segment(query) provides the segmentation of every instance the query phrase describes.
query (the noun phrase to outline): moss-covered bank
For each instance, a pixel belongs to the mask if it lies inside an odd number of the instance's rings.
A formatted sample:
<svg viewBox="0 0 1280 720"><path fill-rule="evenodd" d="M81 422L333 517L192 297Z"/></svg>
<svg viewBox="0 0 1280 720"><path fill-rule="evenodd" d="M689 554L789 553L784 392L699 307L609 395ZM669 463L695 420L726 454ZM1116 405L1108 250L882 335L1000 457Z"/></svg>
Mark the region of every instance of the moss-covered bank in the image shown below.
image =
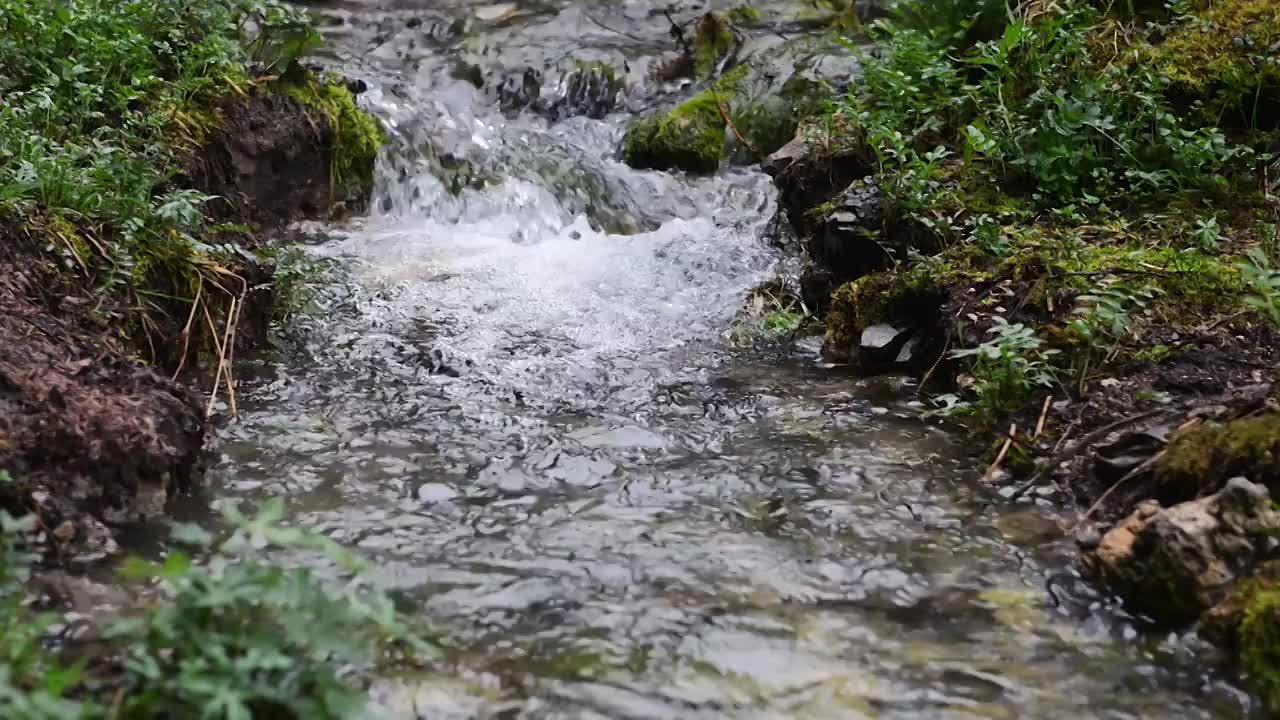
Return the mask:
<svg viewBox="0 0 1280 720"><path fill-rule="evenodd" d="M1274 105L1278 6L1253 0L1191 1L1171 13L1164 3L1029 3L1007 16L1001 3L982 4L978 17L956 3L904 3L869 31L882 47L865 58L866 77L828 115L807 124L798 140L769 161L791 221L805 237L810 289L826 287L830 295L824 351L830 359L883 371L874 358L887 338L911 337L928 355L889 368L918 375L931 415L985 433L993 478L1009 483L1013 498L1045 484L1081 507L1083 535L1096 536L1152 497L1167 509L1144 543L1196 536L1198 561L1231 569L1225 581L1248 576L1259 558L1195 531L1196 509L1236 477L1276 491L1280 428L1280 244L1272 182L1280 117ZM1239 658L1262 696L1273 703L1276 676L1274 634L1261 629L1272 611L1265 592ZM1204 608L1205 597L1170 598L1184 624Z"/></svg>
<svg viewBox="0 0 1280 720"><path fill-rule="evenodd" d="M12 481L0 484L0 510L38 515L51 543L95 556L111 548L109 524L163 512L167 498L198 478L211 405L177 379L211 387L225 399L235 386L227 360L263 339L273 300L271 259L261 252L262 233L299 218L320 218L364 203L381 134L342 84L300 68L295 57L317 39L304 14L275 2L129 3L88 0L62 4L22 0L0 5L0 229L5 282L0 284L0 409L0 470Z"/></svg>

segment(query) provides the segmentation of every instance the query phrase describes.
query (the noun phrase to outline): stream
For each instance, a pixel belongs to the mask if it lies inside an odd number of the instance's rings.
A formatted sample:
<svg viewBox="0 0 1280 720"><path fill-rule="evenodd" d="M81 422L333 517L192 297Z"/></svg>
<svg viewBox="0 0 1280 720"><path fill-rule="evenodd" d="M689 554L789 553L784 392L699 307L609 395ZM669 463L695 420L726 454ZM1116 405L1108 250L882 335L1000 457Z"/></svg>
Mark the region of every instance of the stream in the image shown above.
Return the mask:
<svg viewBox="0 0 1280 720"><path fill-rule="evenodd" d="M646 79L672 47L669 23L653 1L553 0L500 4L462 0L346 1L311 6L327 36L326 61L368 84L360 100L387 125L389 138L368 217L316 229L308 254L334 267L318 313L297 323L276 355L240 364L239 418L222 433L219 460L210 471L211 493L222 501L286 497L291 520L358 549L371 559L378 579L452 641L438 672L377 682L370 718L1239 718L1246 697L1194 661L1192 638L1139 634L1134 622L1075 578L1066 521L1045 498L1011 505L981 479L972 441L921 422L913 385L901 378L859 379L820 363L814 338L784 349L740 347L728 341L735 315L752 289L789 262L768 238L777 198L769 177L745 165L702 178L627 168L616 152L632 117L676 89ZM576 112L560 101L578 91L562 74L582 62L610 62L632 88L610 112ZM809 2L771 3L761 37L803 33ZM686 19L730 3L679 6L673 16Z"/></svg>

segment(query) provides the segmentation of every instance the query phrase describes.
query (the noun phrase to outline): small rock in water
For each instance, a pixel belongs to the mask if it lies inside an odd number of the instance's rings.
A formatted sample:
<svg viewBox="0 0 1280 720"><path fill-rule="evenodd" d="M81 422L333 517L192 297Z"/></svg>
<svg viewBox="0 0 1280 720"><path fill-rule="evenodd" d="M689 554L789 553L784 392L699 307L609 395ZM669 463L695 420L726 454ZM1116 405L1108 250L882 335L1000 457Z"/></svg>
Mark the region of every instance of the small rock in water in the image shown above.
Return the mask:
<svg viewBox="0 0 1280 720"><path fill-rule="evenodd" d="M451 486L441 483L427 483L418 487L416 494L417 499L424 503L437 503L450 501L460 494Z"/></svg>

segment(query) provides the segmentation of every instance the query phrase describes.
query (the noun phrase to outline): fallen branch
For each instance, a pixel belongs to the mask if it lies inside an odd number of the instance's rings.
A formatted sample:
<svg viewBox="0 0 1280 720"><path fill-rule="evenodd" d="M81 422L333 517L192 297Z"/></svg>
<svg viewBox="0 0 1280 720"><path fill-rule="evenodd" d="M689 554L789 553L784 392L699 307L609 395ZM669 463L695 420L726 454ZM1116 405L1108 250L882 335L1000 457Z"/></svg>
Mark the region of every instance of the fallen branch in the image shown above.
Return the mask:
<svg viewBox="0 0 1280 720"><path fill-rule="evenodd" d="M712 92L718 108L722 116L725 120L728 126L733 132L739 142L749 149L758 157L761 155L759 148L747 140L736 127L731 118L724 104L716 92L713 87Z"/></svg>
<svg viewBox="0 0 1280 720"><path fill-rule="evenodd" d="M192 306L189 316L181 334L183 342L179 363L172 377L176 381L183 369L188 354L191 329L197 312L201 304L204 281L202 276L197 287L197 292L192 304Z"/></svg>
<svg viewBox="0 0 1280 720"><path fill-rule="evenodd" d="M1052 395L1046 397L1037 423L1032 438L1034 439L1039 437L1043 432L1046 422L1048 413L1053 399Z"/></svg>
<svg viewBox="0 0 1280 720"><path fill-rule="evenodd" d="M983 478L985 482L990 482L1001 465L1015 440L1017 433L1017 424L1011 424L1006 438L1001 448L992 464L988 468Z"/></svg>
<svg viewBox="0 0 1280 720"><path fill-rule="evenodd" d="M1119 479L1102 494L1097 499L1086 511L1075 524L1073 531L1090 518L1102 505L1109 496L1122 485L1133 478L1137 477L1150 469L1165 456L1166 450L1161 450L1136 467L1131 470Z"/></svg>

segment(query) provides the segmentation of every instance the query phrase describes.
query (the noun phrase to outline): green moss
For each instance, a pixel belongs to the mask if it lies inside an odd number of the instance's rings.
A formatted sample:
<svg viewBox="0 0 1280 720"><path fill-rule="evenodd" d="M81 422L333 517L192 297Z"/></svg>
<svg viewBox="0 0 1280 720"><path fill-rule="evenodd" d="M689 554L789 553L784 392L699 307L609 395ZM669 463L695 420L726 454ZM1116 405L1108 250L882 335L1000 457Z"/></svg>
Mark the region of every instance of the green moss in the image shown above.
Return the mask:
<svg viewBox="0 0 1280 720"><path fill-rule="evenodd" d="M1206 613L1201 620L1202 634L1208 639L1226 648L1233 656L1240 669L1247 673L1249 686L1262 700L1269 714L1274 715L1280 714L1280 561L1272 561L1262 564L1251 577L1238 582L1224 601Z"/></svg>
<svg viewBox="0 0 1280 720"><path fill-rule="evenodd" d="M1262 699L1269 713L1280 714L1280 588L1268 587L1253 594L1245 612L1244 620L1240 628L1240 662L1242 669L1248 673L1250 686Z"/></svg>
<svg viewBox="0 0 1280 720"><path fill-rule="evenodd" d="M730 10L729 15L730 20L736 25L743 27L756 27L763 23L763 13L754 7L747 5L741 5Z"/></svg>
<svg viewBox="0 0 1280 720"><path fill-rule="evenodd" d="M863 331L871 325L916 320L930 307L936 310L938 303L930 301L929 296L938 294L937 285L923 273L911 272L906 273L880 272L864 276L842 286L833 293L831 308L828 312L826 334L823 347L824 355L836 359L847 359L859 342Z"/></svg>
<svg viewBox="0 0 1280 720"><path fill-rule="evenodd" d="M281 91L305 105L319 111L328 123L333 133L331 168L331 186L335 192L346 196L363 197L372 190L374 167L378 151L384 141L383 132L375 120L358 107L353 94L342 84L331 78L322 80L307 78L304 82L284 84Z"/></svg>
<svg viewBox="0 0 1280 720"><path fill-rule="evenodd" d="M1149 52L1149 58L1171 81L1180 93L1210 101L1206 118L1216 121L1222 113L1238 113L1247 126L1253 127L1261 102L1274 102L1275 94L1280 88L1280 66L1274 60L1274 44L1280 41L1280 6L1272 0L1217 0L1213 2L1202 1L1198 11L1175 27L1165 40Z"/></svg>
<svg viewBox="0 0 1280 720"><path fill-rule="evenodd" d="M725 152L725 138L726 124L721 105L728 111L733 96L745 75L746 67L739 67L727 74L711 87L665 114L643 118L631 128L625 141L624 158L631 167L662 169L677 168L692 172L706 173L715 172Z"/></svg>
<svg viewBox="0 0 1280 720"><path fill-rule="evenodd" d="M700 19L696 30L693 45L694 74L696 78L708 78L714 75L720 60L728 55L736 47L737 39L731 25L725 18L715 13L709 12Z"/></svg>
<svg viewBox="0 0 1280 720"><path fill-rule="evenodd" d="M1171 499L1189 499L1211 491L1228 478L1242 475L1255 482L1266 484L1275 495L1280 488L1280 413L1270 412L1261 415L1225 423L1205 422L1179 431L1172 437L1166 450L1155 469L1162 489Z"/></svg>

